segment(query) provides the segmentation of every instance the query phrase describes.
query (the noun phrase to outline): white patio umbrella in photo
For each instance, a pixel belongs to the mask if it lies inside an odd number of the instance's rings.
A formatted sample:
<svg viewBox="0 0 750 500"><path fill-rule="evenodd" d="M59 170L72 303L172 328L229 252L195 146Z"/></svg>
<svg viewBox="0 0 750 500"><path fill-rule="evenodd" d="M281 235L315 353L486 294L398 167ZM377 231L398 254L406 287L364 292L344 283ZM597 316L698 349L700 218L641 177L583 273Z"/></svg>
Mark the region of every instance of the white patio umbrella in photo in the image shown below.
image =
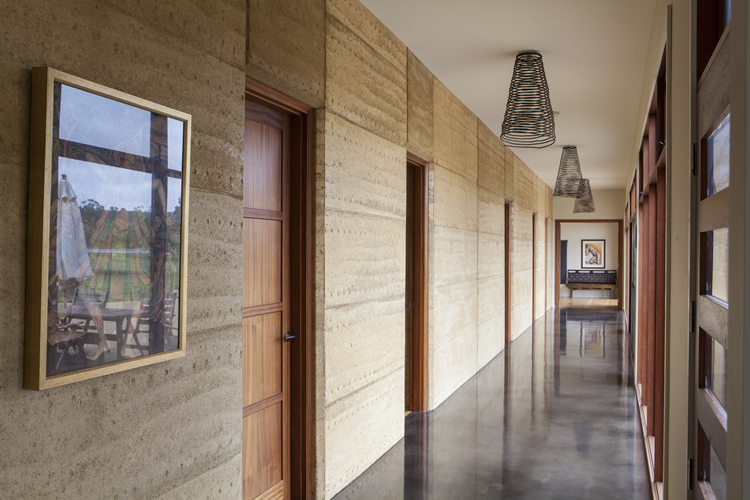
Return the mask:
<svg viewBox="0 0 750 500"><path fill-rule="evenodd" d="M80 209L76 201L77 197L70 183L67 179L67 175L63 174L58 184L57 244L57 272L59 283L63 283L73 279L79 282L86 278L94 275L90 265L88 251Z"/></svg>

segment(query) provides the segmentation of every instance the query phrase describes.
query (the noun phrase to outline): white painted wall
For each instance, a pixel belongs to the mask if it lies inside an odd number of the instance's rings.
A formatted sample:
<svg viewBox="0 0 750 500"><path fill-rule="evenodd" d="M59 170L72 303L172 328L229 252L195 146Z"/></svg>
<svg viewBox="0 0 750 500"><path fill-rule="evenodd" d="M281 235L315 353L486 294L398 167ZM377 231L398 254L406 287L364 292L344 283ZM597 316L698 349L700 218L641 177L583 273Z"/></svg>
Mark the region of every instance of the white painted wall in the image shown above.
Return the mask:
<svg viewBox="0 0 750 500"><path fill-rule="evenodd" d="M561 233L561 241L567 240L567 260L568 270L581 270L581 239L605 239L605 270L618 270L619 265L618 252L618 223L562 223L560 227ZM610 298L610 292L606 290L575 290L575 297L602 298ZM560 285L560 297L570 297L570 290L564 285Z"/></svg>
<svg viewBox="0 0 750 500"><path fill-rule="evenodd" d="M624 215L624 209L626 202L626 191L623 189L612 189L608 190L592 190L592 194L596 211L592 213L573 214L575 198L565 198L555 197L553 200L553 214L555 219L623 219Z"/></svg>

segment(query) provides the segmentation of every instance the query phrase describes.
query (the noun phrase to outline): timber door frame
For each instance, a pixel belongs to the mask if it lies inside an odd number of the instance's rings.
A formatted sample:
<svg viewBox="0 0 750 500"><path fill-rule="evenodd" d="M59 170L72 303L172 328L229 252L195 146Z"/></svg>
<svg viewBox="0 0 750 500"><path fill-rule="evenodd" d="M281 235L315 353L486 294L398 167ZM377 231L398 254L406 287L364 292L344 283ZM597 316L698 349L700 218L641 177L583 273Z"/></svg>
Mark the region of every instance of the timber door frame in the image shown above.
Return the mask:
<svg viewBox="0 0 750 500"><path fill-rule="evenodd" d="M411 387L406 390L411 390L410 411L427 412L428 389L427 385L428 375L428 275L428 262L429 250L428 246L429 188L429 163L407 151L407 168L414 168L417 174L415 178L415 192L419 194L415 199L415 230L418 235L413 243L415 254L415 265L413 271L413 286L415 295L413 315L414 319L412 333Z"/></svg>
<svg viewBox="0 0 750 500"><path fill-rule="evenodd" d="M549 217L545 217L544 220L544 312L546 313L549 308L549 240L548 242L549 234Z"/></svg>
<svg viewBox="0 0 750 500"><path fill-rule="evenodd" d="M289 203L290 216L289 225L290 250L289 257L290 331L298 336L296 340L290 343L290 422L289 427L290 449L290 498L313 498L314 461L313 418L313 340L312 336L313 314L313 291L312 286L313 264L313 223L312 210L314 193L313 188L312 147L313 117L311 108L246 77L245 88L245 99L267 107L288 116L290 120Z"/></svg>
<svg viewBox="0 0 750 500"><path fill-rule="evenodd" d="M505 259L504 266L505 275L504 279L505 285L505 333L506 349L508 348L507 343L511 341L511 318L512 310L511 297L512 275L511 257L513 222L513 205L512 201L505 199L504 206L504 243Z"/></svg>
<svg viewBox="0 0 750 500"><path fill-rule="evenodd" d="M639 248L638 241L638 217L635 215L629 219L628 243L629 247L629 259L628 282L627 284L629 297L628 302L628 309L626 313L628 317L628 332L632 340L637 332L636 331L637 308L638 304L637 295L638 271L640 264L638 258L638 252Z"/></svg>
<svg viewBox="0 0 750 500"><path fill-rule="evenodd" d="M623 230L623 220L619 219L557 219L555 222L555 287L554 291L555 303L555 309L559 308L559 304L560 282L561 278L560 274L561 254L560 248L561 234L561 223L618 223L618 234L617 238L618 244L618 266L617 270L618 274L617 293L618 291L618 310L622 310L622 290L623 244L622 240Z"/></svg>
<svg viewBox="0 0 750 500"><path fill-rule="evenodd" d="M536 260L537 234L536 236L537 228L536 229L537 221L537 213L533 211L532 216L532 328L536 318Z"/></svg>

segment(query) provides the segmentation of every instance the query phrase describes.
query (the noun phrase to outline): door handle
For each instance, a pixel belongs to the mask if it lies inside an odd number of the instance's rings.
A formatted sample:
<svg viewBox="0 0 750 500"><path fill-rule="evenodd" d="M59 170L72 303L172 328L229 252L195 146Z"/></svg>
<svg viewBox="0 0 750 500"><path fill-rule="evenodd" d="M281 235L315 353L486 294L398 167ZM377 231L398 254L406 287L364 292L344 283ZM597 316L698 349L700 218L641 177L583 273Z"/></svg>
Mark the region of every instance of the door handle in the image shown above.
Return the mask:
<svg viewBox="0 0 750 500"><path fill-rule="evenodd" d="M285 342L289 342L291 340L296 338L296 336L292 335L291 336L289 331L285 332L285 333L283 338Z"/></svg>

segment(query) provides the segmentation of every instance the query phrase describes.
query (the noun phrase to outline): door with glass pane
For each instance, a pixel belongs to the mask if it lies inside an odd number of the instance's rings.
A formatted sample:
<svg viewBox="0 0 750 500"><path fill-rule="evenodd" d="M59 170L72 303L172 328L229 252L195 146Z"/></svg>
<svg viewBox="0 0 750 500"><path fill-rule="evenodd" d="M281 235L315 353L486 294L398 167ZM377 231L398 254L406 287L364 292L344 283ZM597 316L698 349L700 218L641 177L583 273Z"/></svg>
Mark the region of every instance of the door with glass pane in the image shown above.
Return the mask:
<svg viewBox="0 0 750 500"><path fill-rule="evenodd" d="M728 273L728 235L730 126L729 87L729 37L723 36L698 83L697 183L697 210L696 267L694 274L696 280L694 343L695 348L694 415L694 492L696 498L726 498L727 382L728 317L729 299L727 291Z"/></svg>

